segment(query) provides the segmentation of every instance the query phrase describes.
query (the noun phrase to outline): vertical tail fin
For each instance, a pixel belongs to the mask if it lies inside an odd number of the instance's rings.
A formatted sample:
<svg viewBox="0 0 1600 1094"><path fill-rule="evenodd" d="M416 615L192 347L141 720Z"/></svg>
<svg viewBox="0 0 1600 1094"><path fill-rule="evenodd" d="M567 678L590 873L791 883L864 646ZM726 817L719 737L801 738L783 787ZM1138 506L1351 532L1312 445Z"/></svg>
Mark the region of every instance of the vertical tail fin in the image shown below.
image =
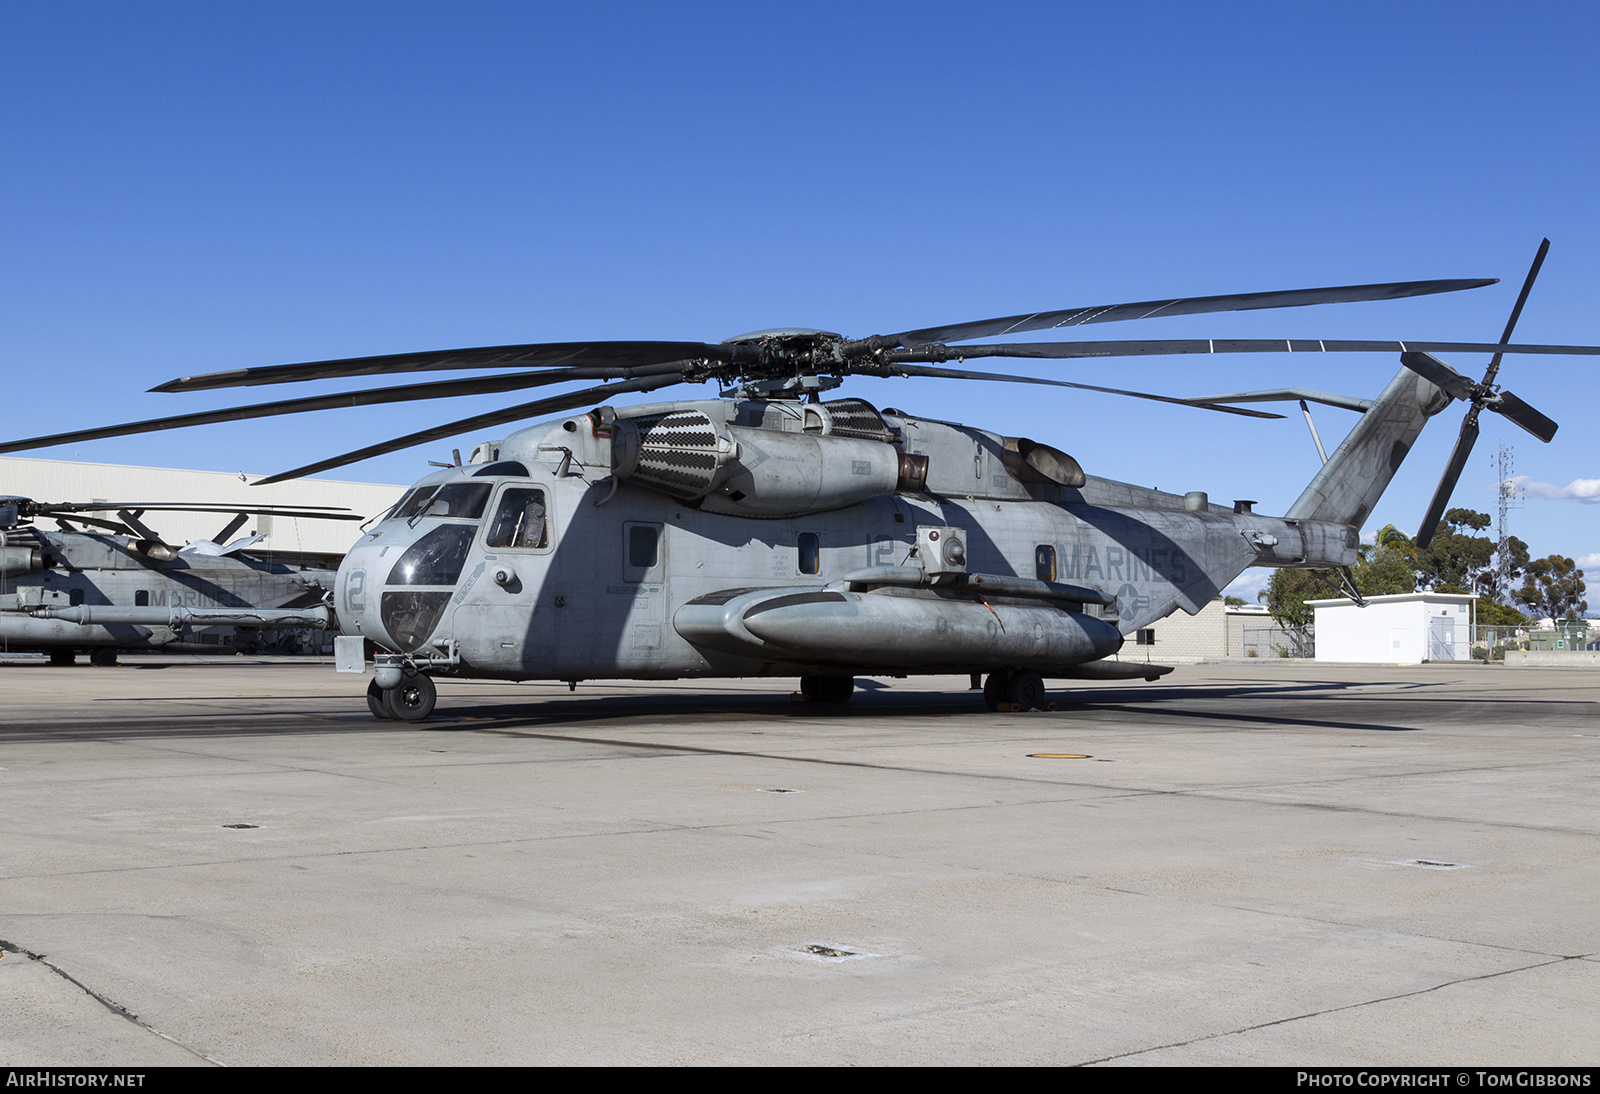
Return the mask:
<svg viewBox="0 0 1600 1094"><path fill-rule="evenodd" d="M1286 515L1290 519L1326 521L1359 527L1366 521L1429 418L1441 411L1452 401L1448 394L1421 376L1403 367L1317 474Z"/></svg>

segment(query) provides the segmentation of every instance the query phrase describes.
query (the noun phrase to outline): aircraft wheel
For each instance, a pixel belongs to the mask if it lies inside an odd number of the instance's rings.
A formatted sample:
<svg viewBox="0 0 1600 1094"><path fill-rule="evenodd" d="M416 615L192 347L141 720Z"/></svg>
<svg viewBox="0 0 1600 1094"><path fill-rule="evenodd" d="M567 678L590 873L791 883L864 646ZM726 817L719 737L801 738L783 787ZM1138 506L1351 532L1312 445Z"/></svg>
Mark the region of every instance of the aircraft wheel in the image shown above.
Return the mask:
<svg viewBox="0 0 1600 1094"><path fill-rule="evenodd" d="M90 663L96 667L115 667L118 663L116 650L111 648L94 649L90 655Z"/></svg>
<svg viewBox="0 0 1600 1094"><path fill-rule="evenodd" d="M801 678L801 691L815 702L833 704L841 704L849 701L855 688L854 677L833 675L815 675Z"/></svg>
<svg viewBox="0 0 1600 1094"><path fill-rule="evenodd" d="M1008 697L1008 686L1010 674L1003 670L996 670L990 674L983 688L985 704L988 710L992 712L998 711L1000 703L1012 701Z"/></svg>
<svg viewBox="0 0 1600 1094"><path fill-rule="evenodd" d="M1040 674L1032 670L1021 670L1011 675L1006 688L1009 701L1024 711L1043 709L1047 702L1045 684Z"/></svg>
<svg viewBox="0 0 1600 1094"><path fill-rule="evenodd" d="M381 720L393 720L395 716L389 709L386 693L378 685L375 679L369 682L366 694L366 700L370 711L375 718Z"/></svg>
<svg viewBox="0 0 1600 1094"><path fill-rule="evenodd" d="M56 649L49 652L49 665L54 666L71 666L75 664L76 654L74 650L68 649Z"/></svg>
<svg viewBox="0 0 1600 1094"><path fill-rule="evenodd" d="M418 673L405 677L400 685L387 693L386 701L392 718L411 722L424 720L433 712L437 699L436 686L427 674Z"/></svg>

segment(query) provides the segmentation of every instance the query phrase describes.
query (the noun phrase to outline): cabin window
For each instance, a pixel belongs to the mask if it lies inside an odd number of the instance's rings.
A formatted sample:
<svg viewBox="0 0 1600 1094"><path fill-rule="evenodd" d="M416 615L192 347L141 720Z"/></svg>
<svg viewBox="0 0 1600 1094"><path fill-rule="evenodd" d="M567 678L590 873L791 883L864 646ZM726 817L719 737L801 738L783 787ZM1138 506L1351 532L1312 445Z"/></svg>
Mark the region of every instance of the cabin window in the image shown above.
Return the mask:
<svg viewBox="0 0 1600 1094"><path fill-rule="evenodd" d="M527 488L509 488L503 493L486 538L487 546L493 548L513 548L534 549L547 547L549 542L547 510L543 490Z"/></svg>
<svg viewBox="0 0 1600 1094"><path fill-rule="evenodd" d="M1156 644L1155 635L1155 631L1152 627L1148 629L1141 629L1136 632L1136 645L1143 646L1152 646Z"/></svg>
<svg viewBox="0 0 1600 1094"><path fill-rule="evenodd" d="M817 574L820 570L820 542L818 534L806 532L798 535L798 571L803 574Z"/></svg>
<svg viewBox="0 0 1600 1094"><path fill-rule="evenodd" d="M1035 551L1035 563L1036 579L1044 581L1056 581L1056 551L1054 545L1038 545Z"/></svg>
<svg viewBox="0 0 1600 1094"><path fill-rule="evenodd" d="M150 595L148 590L136 590L134 597L134 605L141 607L149 606L150 600Z"/></svg>
<svg viewBox="0 0 1600 1094"><path fill-rule="evenodd" d="M657 565L659 553L659 529L652 525L635 525L628 529L628 560L630 568L641 569L650 569Z"/></svg>
<svg viewBox="0 0 1600 1094"><path fill-rule="evenodd" d="M664 526L660 524L627 522L623 529L623 545L624 579L631 583L654 583L664 579Z"/></svg>

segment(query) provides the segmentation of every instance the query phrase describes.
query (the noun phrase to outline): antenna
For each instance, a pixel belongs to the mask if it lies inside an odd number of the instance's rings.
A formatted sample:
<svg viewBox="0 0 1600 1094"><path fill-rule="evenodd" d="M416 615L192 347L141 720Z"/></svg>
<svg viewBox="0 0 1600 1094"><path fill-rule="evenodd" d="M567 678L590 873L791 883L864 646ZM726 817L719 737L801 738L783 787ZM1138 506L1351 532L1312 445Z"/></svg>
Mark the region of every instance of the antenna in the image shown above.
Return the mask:
<svg viewBox="0 0 1600 1094"><path fill-rule="evenodd" d="M1514 481L1514 448L1501 441L1496 459L1498 501L1496 599L1501 599L1509 595L1511 580L1511 560L1509 546L1508 514L1510 510L1523 508L1525 504L1525 493L1521 485Z"/></svg>

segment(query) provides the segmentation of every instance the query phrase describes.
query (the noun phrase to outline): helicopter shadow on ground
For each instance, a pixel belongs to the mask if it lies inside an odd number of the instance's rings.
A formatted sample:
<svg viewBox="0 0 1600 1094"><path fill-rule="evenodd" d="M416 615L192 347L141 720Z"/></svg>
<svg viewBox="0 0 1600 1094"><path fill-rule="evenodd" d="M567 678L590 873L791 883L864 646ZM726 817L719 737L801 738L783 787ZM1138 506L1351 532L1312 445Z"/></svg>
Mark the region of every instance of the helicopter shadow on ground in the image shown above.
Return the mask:
<svg viewBox="0 0 1600 1094"><path fill-rule="evenodd" d="M1304 693L1315 690L1328 692L1328 699L1355 685L1334 682L1321 686L1223 688L1189 687L1066 689L1051 692L1056 711L1019 714L988 712L980 691L910 690L874 681L847 706L800 702L783 695L715 694L542 699L537 710L510 701L478 705L452 698L449 708L422 726L433 730L470 730L476 728L543 728L617 722L636 724L641 718L677 724L687 720L743 721L766 718L778 723L822 719L866 722L874 719L911 717L936 722L982 719L1002 730L1036 723L1042 730L1059 728L1063 716L1080 714L1138 719L1191 719L1204 723L1411 733L1428 727L1338 718L1206 709L1210 704L1245 699L1316 698Z"/></svg>

